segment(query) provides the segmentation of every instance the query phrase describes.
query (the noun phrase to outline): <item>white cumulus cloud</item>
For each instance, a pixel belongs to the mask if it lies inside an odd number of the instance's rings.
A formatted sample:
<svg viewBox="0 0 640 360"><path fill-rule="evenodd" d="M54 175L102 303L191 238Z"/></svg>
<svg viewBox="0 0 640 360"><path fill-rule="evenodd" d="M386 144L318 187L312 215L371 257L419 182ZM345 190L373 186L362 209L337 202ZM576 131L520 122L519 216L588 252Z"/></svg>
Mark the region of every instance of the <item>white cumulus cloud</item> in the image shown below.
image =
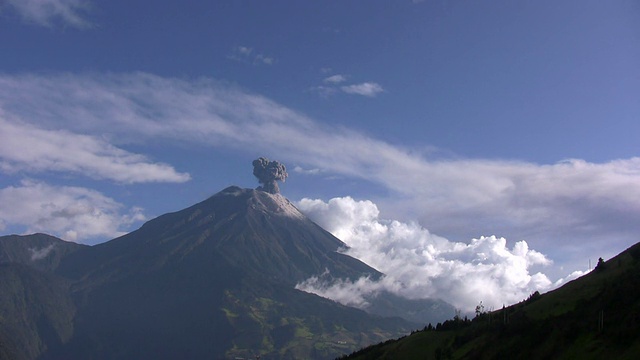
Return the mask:
<svg viewBox="0 0 640 360"><path fill-rule="evenodd" d="M496 307L521 301L534 292L548 290L555 285L544 273L532 270L551 264L551 260L541 253L530 248L524 239L508 245L506 239L494 236L483 236L471 240L467 243L451 241L433 234L418 224L381 219L376 205L370 201L357 201L349 197L332 198L327 202L320 200L303 199L296 205L308 216L347 244L349 248L343 250L344 253L359 259L387 275L379 282L365 277L355 281L341 280L335 283L322 282L322 276L312 278L298 285L299 289L315 293L349 305L363 306L366 295L385 289L409 298L440 298L465 311L471 311L481 301L488 306Z"/></svg>

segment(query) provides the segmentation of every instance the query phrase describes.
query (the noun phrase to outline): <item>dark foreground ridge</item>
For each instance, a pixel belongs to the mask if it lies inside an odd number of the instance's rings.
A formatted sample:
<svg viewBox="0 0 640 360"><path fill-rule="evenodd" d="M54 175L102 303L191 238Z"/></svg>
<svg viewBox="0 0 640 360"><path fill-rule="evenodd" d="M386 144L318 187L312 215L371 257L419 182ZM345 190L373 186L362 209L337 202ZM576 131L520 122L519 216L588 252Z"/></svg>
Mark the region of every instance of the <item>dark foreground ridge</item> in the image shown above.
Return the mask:
<svg viewBox="0 0 640 360"><path fill-rule="evenodd" d="M592 272L553 291L542 295L536 292L520 303L500 310L481 314L472 320L458 318L426 327L422 330L409 336L368 347L343 358L348 359L635 359L640 359L640 242L607 262L600 262Z"/></svg>
<svg viewBox="0 0 640 360"><path fill-rule="evenodd" d="M163 215L146 223L139 229L119 238L94 246L72 244L44 234L0 237L0 359L197 359L254 358L259 355L263 359L335 358L367 345L405 334L419 326L404 319L375 316L293 288L297 282L327 271L334 277L356 279L362 276L379 277L380 273L360 261L336 251L346 245L308 219L281 195L231 186L202 202L180 211Z"/></svg>

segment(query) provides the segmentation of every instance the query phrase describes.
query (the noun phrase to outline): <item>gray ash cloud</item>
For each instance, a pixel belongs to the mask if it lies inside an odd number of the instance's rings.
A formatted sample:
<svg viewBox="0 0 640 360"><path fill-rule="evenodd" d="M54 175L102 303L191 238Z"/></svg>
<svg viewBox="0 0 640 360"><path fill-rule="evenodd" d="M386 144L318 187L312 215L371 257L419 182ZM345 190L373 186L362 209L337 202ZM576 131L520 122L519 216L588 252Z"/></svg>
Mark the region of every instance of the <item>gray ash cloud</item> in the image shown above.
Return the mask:
<svg viewBox="0 0 640 360"><path fill-rule="evenodd" d="M253 161L253 173L258 179L259 183L264 185L257 188L258 189L273 194L278 194L280 191L277 181L283 181L283 183L288 176L286 171L286 167L281 163L277 161L271 161L267 158L261 157Z"/></svg>

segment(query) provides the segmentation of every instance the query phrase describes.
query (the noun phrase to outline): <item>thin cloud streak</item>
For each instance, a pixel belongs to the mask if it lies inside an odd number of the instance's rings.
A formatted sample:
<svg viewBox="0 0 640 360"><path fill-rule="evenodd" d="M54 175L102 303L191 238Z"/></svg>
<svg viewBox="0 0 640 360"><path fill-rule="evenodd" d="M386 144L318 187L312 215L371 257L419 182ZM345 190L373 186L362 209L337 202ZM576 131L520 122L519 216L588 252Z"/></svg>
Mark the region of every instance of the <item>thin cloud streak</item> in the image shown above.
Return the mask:
<svg viewBox="0 0 640 360"><path fill-rule="evenodd" d="M344 93L360 95L368 97L374 97L385 90L379 84L372 82L364 82L366 83L357 84L342 86L341 89Z"/></svg>
<svg viewBox="0 0 640 360"><path fill-rule="evenodd" d="M316 168L312 169L306 169L299 166L295 166L293 170L295 172L300 174L309 175L316 175L321 173L322 172L321 170Z"/></svg>
<svg viewBox="0 0 640 360"><path fill-rule="evenodd" d="M85 14L89 7L87 0L6 0L7 4L15 10L26 22L45 27L52 27L59 23L65 26L69 26L81 29L92 27L92 23L85 19Z"/></svg>
<svg viewBox="0 0 640 360"><path fill-rule="evenodd" d="M347 80L345 76L338 74L327 77L323 81L324 83L337 84L341 83Z"/></svg>

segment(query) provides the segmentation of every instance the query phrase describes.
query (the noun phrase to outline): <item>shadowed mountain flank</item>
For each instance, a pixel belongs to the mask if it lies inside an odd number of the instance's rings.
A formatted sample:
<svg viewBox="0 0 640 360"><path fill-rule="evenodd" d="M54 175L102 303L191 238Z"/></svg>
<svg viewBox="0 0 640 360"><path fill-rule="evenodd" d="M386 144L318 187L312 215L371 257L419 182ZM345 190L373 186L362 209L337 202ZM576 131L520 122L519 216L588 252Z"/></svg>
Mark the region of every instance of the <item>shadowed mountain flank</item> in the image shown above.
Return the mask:
<svg viewBox="0 0 640 360"><path fill-rule="evenodd" d="M59 266L61 259L74 252L84 248L88 248L88 246L65 241L49 235L43 234L33 234L24 236L16 235L0 236L0 263L5 263L12 262L24 264L42 270L54 270Z"/></svg>

